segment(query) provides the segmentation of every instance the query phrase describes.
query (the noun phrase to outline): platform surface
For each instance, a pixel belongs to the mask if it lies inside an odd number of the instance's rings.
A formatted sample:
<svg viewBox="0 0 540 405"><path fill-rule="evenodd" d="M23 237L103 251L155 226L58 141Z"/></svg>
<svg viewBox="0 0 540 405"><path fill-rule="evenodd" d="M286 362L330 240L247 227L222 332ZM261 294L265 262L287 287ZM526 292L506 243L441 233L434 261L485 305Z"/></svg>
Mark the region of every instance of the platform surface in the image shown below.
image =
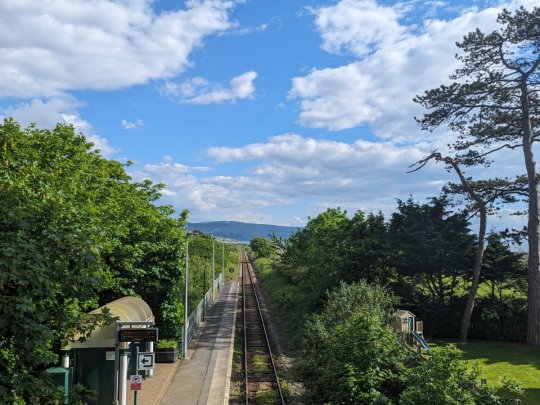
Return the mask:
<svg viewBox="0 0 540 405"><path fill-rule="evenodd" d="M216 405L227 404L230 384L230 374L234 342L234 331L238 286L237 281L225 285L218 300L207 314L203 328L192 341L188 350L187 358L181 360L159 403L163 405L192 405L202 404Z"/></svg>

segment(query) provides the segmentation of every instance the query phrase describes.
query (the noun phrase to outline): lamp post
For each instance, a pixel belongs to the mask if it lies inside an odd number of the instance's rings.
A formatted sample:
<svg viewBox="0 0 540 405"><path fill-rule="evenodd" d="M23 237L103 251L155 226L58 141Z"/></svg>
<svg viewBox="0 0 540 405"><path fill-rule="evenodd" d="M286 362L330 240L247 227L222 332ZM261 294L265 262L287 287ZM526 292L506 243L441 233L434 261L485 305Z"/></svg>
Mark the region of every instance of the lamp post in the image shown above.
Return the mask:
<svg viewBox="0 0 540 405"><path fill-rule="evenodd" d="M212 242L212 302L216 301L215 300L215 282L214 284L215 276L215 240L213 237Z"/></svg>
<svg viewBox="0 0 540 405"><path fill-rule="evenodd" d="M186 238L186 251L185 274L185 278L184 301L184 334L183 345L184 359L187 355L188 337L188 283L189 261L189 241L187 236Z"/></svg>

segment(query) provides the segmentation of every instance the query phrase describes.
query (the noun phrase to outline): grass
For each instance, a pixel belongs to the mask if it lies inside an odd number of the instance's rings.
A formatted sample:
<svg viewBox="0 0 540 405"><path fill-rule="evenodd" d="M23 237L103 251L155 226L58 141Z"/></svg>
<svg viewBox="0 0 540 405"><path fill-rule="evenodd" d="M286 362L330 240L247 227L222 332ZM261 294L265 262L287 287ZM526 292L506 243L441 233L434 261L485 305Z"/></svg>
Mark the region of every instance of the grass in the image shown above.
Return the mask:
<svg viewBox="0 0 540 405"><path fill-rule="evenodd" d="M540 348L534 347L520 343L499 342L485 341L471 341L464 344L446 340L444 341L433 341L428 343L433 346L439 346L451 343L456 344L457 347L464 352L463 359L472 364L474 361L478 361L481 367L481 377L485 377L488 383L497 386L501 385L500 379L504 376L511 377L517 380L525 391L526 395L523 401L524 405L540 404Z"/></svg>
<svg viewBox="0 0 540 405"><path fill-rule="evenodd" d="M266 303L272 313L274 322L284 338L282 342L288 351L297 351L300 347L304 325L304 319L308 311L304 298L304 293L299 286L293 284L277 271L272 268L272 261L268 258L258 258L252 263L259 282L267 295L269 299Z"/></svg>

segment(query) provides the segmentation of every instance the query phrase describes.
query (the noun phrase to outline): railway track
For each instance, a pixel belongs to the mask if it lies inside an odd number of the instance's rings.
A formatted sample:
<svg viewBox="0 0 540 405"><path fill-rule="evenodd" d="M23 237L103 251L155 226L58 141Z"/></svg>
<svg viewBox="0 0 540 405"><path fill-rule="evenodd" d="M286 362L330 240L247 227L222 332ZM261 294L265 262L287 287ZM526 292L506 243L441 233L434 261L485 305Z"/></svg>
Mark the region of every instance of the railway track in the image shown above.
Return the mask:
<svg viewBox="0 0 540 405"><path fill-rule="evenodd" d="M277 373L271 344L260 305L259 298L253 280L251 267L247 254L243 251L241 260L242 280L242 306L243 328L243 362L245 397L245 404L272 403L285 404L284 398Z"/></svg>

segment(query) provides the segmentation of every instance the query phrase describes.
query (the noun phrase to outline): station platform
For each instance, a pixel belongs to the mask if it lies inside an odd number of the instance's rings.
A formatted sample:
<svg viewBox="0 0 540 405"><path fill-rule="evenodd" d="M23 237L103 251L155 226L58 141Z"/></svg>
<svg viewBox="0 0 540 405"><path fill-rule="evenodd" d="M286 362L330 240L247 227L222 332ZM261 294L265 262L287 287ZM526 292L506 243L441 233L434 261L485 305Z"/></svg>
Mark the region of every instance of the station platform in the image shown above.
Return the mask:
<svg viewBox="0 0 540 405"><path fill-rule="evenodd" d="M138 405L190 405L205 404L218 405L228 404L231 367L233 354L238 282L231 282L224 286L215 303L207 314L206 318L195 335L188 349L186 359L179 359L176 363L162 364L157 364L153 377L148 379L143 382L142 390L138 393ZM128 391L127 404L133 404L133 392Z"/></svg>

